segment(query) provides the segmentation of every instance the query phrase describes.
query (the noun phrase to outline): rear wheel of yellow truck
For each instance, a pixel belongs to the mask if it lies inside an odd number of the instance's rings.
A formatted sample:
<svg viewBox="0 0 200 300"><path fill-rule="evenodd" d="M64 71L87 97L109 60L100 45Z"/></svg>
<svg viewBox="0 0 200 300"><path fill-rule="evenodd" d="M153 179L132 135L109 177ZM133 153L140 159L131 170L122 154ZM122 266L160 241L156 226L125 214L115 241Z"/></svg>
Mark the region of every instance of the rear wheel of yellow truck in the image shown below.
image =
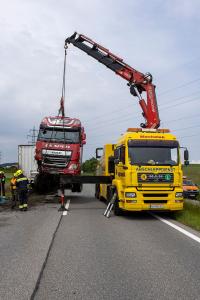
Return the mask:
<svg viewBox="0 0 200 300"><path fill-rule="evenodd" d="M101 185L97 184L95 186L95 198L98 199L100 198L100 186Z"/></svg>
<svg viewBox="0 0 200 300"><path fill-rule="evenodd" d="M95 187L95 198L98 199L99 199L99 201L105 202L105 198L101 195L101 189L100 184L96 184Z"/></svg>

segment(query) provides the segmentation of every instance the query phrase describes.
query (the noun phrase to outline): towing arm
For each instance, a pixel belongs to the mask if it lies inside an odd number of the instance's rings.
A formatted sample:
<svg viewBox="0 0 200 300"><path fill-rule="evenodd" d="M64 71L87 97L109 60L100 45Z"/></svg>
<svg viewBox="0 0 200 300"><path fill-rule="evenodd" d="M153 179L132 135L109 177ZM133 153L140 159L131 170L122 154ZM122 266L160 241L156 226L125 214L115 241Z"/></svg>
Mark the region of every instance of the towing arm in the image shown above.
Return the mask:
<svg viewBox="0 0 200 300"><path fill-rule="evenodd" d="M72 36L68 37L65 41L65 48L67 48L70 43L81 50L85 52L113 71L124 79L128 81L128 86L130 86L130 92L133 96L137 96L139 100L139 103L142 109L142 114L145 119L145 124L141 123L141 127L148 128L159 128L160 122L157 103L155 89L155 85L152 84L152 75L149 73L144 74L136 70L127 64L123 62L123 60L102 46L98 44L89 38L81 34L77 34L76 31ZM146 101L143 99L142 94L144 91L146 94Z"/></svg>

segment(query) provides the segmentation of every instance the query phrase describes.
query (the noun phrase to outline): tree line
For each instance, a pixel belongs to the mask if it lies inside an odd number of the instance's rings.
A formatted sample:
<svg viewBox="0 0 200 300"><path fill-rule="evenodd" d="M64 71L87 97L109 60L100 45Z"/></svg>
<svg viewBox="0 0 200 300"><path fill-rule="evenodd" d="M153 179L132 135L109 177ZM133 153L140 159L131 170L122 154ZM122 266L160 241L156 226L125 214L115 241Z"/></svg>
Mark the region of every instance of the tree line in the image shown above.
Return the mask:
<svg viewBox="0 0 200 300"><path fill-rule="evenodd" d="M95 173L98 162L98 160L96 158L92 157L92 158L87 160L83 163L82 164L82 171L85 173Z"/></svg>

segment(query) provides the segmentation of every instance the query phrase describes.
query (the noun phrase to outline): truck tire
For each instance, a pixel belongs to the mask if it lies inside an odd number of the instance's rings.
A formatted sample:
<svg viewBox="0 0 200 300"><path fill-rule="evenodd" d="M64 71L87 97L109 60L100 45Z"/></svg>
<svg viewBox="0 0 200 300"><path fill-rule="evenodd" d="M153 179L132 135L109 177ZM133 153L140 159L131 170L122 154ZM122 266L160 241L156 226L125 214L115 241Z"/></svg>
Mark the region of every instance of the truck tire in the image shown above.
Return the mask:
<svg viewBox="0 0 200 300"><path fill-rule="evenodd" d="M77 183L73 184L71 191L74 192L78 192L79 194L82 190L82 183Z"/></svg>
<svg viewBox="0 0 200 300"><path fill-rule="evenodd" d="M98 201L105 202L105 199L101 196L100 195L100 184L96 184L95 187L95 198L98 199L100 200Z"/></svg>
<svg viewBox="0 0 200 300"><path fill-rule="evenodd" d="M98 199L99 199L100 195L100 186L101 185L97 184L95 186L95 198Z"/></svg>
<svg viewBox="0 0 200 300"><path fill-rule="evenodd" d="M118 196L114 204L113 211L114 209L114 213L116 216L120 216L123 215L123 210L119 207L119 203Z"/></svg>
<svg viewBox="0 0 200 300"><path fill-rule="evenodd" d="M83 187L82 183L81 183L77 185L77 192L80 193L82 192Z"/></svg>
<svg viewBox="0 0 200 300"><path fill-rule="evenodd" d="M119 209L119 205L118 194L114 204L113 209L115 215L118 216L122 215L123 213L123 211L120 207ZM117 192L116 187L110 186L107 191L107 202L109 203L112 198L115 192L116 194Z"/></svg>
<svg viewBox="0 0 200 300"><path fill-rule="evenodd" d="M39 194L44 194L48 192L49 190L49 182L48 178L46 174L38 174L35 178L34 185L35 191Z"/></svg>

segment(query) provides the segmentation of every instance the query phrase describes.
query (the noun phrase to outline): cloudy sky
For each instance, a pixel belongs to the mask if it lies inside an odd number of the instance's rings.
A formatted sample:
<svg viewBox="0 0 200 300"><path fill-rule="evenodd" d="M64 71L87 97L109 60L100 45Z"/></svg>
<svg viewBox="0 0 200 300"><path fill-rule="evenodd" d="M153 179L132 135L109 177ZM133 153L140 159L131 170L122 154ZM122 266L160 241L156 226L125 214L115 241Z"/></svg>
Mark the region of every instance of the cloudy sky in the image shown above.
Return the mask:
<svg viewBox="0 0 200 300"><path fill-rule="evenodd" d="M187 146L190 152L190 160L200 160L199 150L200 146L200 50L200 0L155 0L149 1L123 0L76 0L72 1L66 0L9 0L5 1L1 0L0 21L0 99L1 107L0 130L0 140L1 162L17 161L17 145L28 143L27 136L31 128L38 127L41 120L44 116L52 116L57 114L61 93L64 50L64 40L75 31L86 35L124 59L124 61L136 69L144 73L149 72L153 75L154 82L157 87L157 94L161 123L161 127L170 128L177 136L182 146ZM115 142L120 134L124 132L128 127L137 127L143 120L137 100L130 93L125 81L81 51L71 45L68 50L67 61L66 86L66 107L67 115L81 119L86 131L87 137L84 158L87 159L93 156L96 148L106 143Z"/></svg>

